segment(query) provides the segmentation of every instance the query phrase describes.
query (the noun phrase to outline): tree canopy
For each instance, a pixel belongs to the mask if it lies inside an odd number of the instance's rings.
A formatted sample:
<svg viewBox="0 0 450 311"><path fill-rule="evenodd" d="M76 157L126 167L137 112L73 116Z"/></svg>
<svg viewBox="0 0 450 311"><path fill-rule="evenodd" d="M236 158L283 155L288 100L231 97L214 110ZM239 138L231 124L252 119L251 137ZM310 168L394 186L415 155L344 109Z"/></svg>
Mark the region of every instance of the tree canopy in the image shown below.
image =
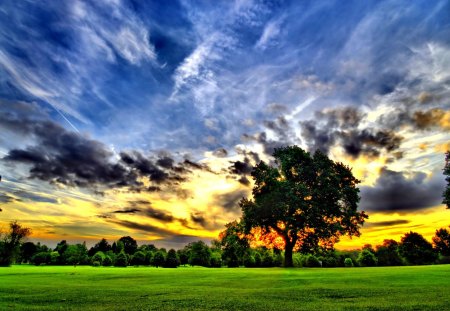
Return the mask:
<svg viewBox="0 0 450 311"><path fill-rule="evenodd" d="M245 198L240 201L240 206L243 212L243 221L247 231L259 226L266 234L274 231L283 238L285 245L285 266L292 266L292 252L295 246L306 252L312 252L320 246L331 248L341 235L360 236L359 228L368 216L362 211L357 210L359 199L359 190L356 185L360 182L353 176L350 168L341 163L333 161L318 150L313 156L295 145L283 148L276 149L273 155L275 159L275 165L271 166L261 161L253 170L252 174L255 184L252 192L253 200Z"/></svg>

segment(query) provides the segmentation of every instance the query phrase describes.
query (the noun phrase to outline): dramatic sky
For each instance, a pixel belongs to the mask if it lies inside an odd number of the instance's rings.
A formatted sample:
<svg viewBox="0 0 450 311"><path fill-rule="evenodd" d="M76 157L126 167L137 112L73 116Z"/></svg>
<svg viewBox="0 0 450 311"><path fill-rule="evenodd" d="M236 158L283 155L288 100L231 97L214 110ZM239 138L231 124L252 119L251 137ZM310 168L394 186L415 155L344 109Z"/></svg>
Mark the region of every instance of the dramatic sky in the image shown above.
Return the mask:
<svg viewBox="0 0 450 311"><path fill-rule="evenodd" d="M357 247L365 243L380 244L384 238L398 239L404 233L412 229L430 238L437 228L450 225L450 211L442 205L444 152L450 148L450 1L444 1L174 1L27 1L5 0L0 3L0 206L0 225L4 228L14 219L33 229L32 240L52 244L59 240L95 242L104 237L111 241L125 235L161 246L177 248L192 240L216 238L226 223L240 217L239 200L252 192L251 167L260 160L269 161L275 147L296 144L310 151L321 150L334 159L348 164L360 180L361 200L359 207L370 215L359 239L343 239L337 247Z"/></svg>

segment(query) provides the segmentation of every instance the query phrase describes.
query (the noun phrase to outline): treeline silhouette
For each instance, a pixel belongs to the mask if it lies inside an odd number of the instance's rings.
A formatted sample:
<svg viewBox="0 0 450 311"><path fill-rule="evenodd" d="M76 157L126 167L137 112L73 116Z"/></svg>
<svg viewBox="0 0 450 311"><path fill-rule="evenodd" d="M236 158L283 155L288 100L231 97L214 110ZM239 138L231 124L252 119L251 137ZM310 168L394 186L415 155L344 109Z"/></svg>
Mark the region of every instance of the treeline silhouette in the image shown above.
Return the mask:
<svg viewBox="0 0 450 311"><path fill-rule="evenodd" d="M125 236L110 244L106 239L102 239L88 250L85 243L79 244L69 244L64 240L58 243L54 249L39 243L27 242L20 244L14 259L16 264L53 265L81 265L125 267L130 266L147 266L175 268L181 265L212 267L279 267L283 265L284 259L284 252L278 248L256 247L251 247L236 235L234 239L228 236L219 240L213 240L210 246L201 241L193 242L178 250L159 248L152 244L139 245L131 236ZM360 250L345 251L332 249L328 250L323 249L313 253L294 253L293 258L294 267L342 267L365 266L389 266L439 264L450 264L450 233L448 229L442 228L436 231L431 243L418 233L412 231L404 234L400 241L390 239L384 240L382 244L374 246L368 244L363 246ZM4 242L0 247L0 257L4 246Z"/></svg>

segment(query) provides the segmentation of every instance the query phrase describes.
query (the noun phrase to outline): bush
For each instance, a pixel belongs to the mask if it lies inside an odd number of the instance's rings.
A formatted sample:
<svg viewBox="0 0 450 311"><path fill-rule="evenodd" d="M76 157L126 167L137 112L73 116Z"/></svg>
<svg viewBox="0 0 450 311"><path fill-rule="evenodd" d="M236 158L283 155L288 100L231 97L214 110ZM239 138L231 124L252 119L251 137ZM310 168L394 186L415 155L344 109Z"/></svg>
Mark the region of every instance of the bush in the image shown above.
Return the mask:
<svg viewBox="0 0 450 311"><path fill-rule="evenodd" d="M113 262L110 256L105 256L105 258L103 260L102 265L107 267L112 265L112 261Z"/></svg>
<svg viewBox="0 0 450 311"><path fill-rule="evenodd" d="M274 260L273 257L272 253L267 251L264 255L262 259L262 266L265 267L273 267Z"/></svg>
<svg viewBox="0 0 450 311"><path fill-rule="evenodd" d="M131 264L137 266L145 264L145 255L142 251L139 251L135 252L131 259Z"/></svg>
<svg viewBox="0 0 450 311"><path fill-rule="evenodd" d="M114 265L117 267L124 267L128 266L128 258L126 254L122 251L116 257Z"/></svg>
<svg viewBox="0 0 450 311"><path fill-rule="evenodd" d="M31 261L33 264L37 266L49 263L51 258L49 252L39 252L32 256Z"/></svg>
<svg viewBox="0 0 450 311"><path fill-rule="evenodd" d="M102 264L98 261L93 261L92 264L94 267L100 267L101 265Z"/></svg>
<svg viewBox="0 0 450 311"><path fill-rule="evenodd" d="M308 255L306 258L305 262L305 266L308 267L320 267L322 266L321 263L317 257L313 255Z"/></svg>
<svg viewBox="0 0 450 311"><path fill-rule="evenodd" d="M218 252L212 252L210 262L211 267L220 268L222 265L222 261L221 254Z"/></svg>
<svg viewBox="0 0 450 311"><path fill-rule="evenodd" d="M372 267L377 265L377 259L375 255L369 250L367 249L363 249L365 250L362 250L357 260L360 266Z"/></svg>
<svg viewBox="0 0 450 311"><path fill-rule="evenodd" d="M91 261L94 266L94 262L98 262L101 265L103 262L105 256L103 252L99 251L95 253L93 257L92 255Z"/></svg>
<svg viewBox="0 0 450 311"><path fill-rule="evenodd" d="M352 259L347 257L346 259L345 257L344 263L345 267L353 267L354 265Z"/></svg>
<svg viewBox="0 0 450 311"><path fill-rule="evenodd" d="M164 265L165 261L165 256L163 252L161 251L157 251L159 252L156 252L152 259L152 265L156 267L159 267Z"/></svg>
<svg viewBox="0 0 450 311"><path fill-rule="evenodd" d="M255 267L261 267L262 265L262 260L261 256L259 252L257 252L254 254L255 262Z"/></svg>
<svg viewBox="0 0 450 311"><path fill-rule="evenodd" d="M180 264L176 251L174 249L170 249L167 255L167 257L165 261L164 267L169 268L175 268L179 266Z"/></svg>
<svg viewBox="0 0 450 311"><path fill-rule="evenodd" d="M303 259L302 255L298 253L294 253L293 256L293 266L297 268L299 268L303 267L302 260Z"/></svg>
<svg viewBox="0 0 450 311"><path fill-rule="evenodd" d="M279 267L283 266L284 259L282 254L280 253L276 255L275 254L273 264L275 267Z"/></svg>
<svg viewBox="0 0 450 311"><path fill-rule="evenodd" d="M320 259L322 262L322 267L335 267L337 266L337 262L336 258L329 256L331 257L321 257Z"/></svg>
<svg viewBox="0 0 450 311"><path fill-rule="evenodd" d="M243 261L245 267L255 267L256 261L255 263L255 258L254 256L250 254L246 254L244 257L244 263Z"/></svg>

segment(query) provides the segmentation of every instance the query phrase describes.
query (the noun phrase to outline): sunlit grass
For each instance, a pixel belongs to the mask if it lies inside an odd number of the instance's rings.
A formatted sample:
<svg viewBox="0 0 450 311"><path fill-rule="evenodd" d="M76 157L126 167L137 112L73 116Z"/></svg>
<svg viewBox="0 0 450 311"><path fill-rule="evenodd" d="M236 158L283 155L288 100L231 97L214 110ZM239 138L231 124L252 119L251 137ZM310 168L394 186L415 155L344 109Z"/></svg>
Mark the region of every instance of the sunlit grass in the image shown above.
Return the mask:
<svg viewBox="0 0 450 311"><path fill-rule="evenodd" d="M305 309L336 310L354 310L360 309L383 310L447 310L450 305L450 264L437 266L315 269L286 269L278 268L264 269L228 268L216 269L183 267L176 269L170 269L141 267L116 268L72 267L52 267L16 266L0 269L0 310L205 310L301 310Z"/></svg>

